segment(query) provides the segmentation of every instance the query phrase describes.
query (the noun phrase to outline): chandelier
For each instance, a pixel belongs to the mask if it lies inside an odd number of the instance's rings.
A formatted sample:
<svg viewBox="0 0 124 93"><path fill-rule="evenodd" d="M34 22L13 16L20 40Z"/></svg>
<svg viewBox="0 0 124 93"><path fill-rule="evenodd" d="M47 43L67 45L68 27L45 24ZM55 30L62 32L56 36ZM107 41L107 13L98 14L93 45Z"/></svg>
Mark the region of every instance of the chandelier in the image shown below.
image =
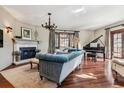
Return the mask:
<svg viewBox="0 0 124 93"><path fill-rule="evenodd" d="M41 26L44 28L51 30L56 29L58 27L54 25L56 24L51 24L51 17L50 19L51 13L48 13L49 19L48 20L48 24L46 21L45 25L42 24Z"/></svg>

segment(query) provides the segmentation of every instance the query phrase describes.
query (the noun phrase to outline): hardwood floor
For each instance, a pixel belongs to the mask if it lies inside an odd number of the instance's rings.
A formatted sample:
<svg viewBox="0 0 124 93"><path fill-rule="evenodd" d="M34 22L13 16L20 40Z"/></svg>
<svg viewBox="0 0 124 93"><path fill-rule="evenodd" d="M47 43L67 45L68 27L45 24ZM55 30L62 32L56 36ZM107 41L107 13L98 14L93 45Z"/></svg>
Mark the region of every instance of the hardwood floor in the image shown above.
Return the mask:
<svg viewBox="0 0 124 93"><path fill-rule="evenodd" d="M63 88L105 88L120 87L124 87L124 82L123 77L122 79L119 75L120 80L118 81L114 81L111 69L111 63L110 61L104 62L100 59L96 62L87 61L81 63L84 63L79 67L81 68L77 69L70 74L62 83L61 86L58 87ZM13 87L0 73L0 82L1 80L0 87L3 88L13 88ZM8 69L16 67L17 66L11 66L6 69Z"/></svg>
<svg viewBox="0 0 124 93"><path fill-rule="evenodd" d="M84 61L86 62L82 65L80 69L75 71L66 78L64 82L63 82L61 87L82 87L86 88L97 87L109 87L110 84L109 83L106 78L104 74L104 66L105 68L104 62L100 61L102 62L96 62Z"/></svg>
<svg viewBox="0 0 124 93"><path fill-rule="evenodd" d="M0 88L14 88L13 84L12 86L0 73Z"/></svg>
<svg viewBox="0 0 124 93"><path fill-rule="evenodd" d="M71 87L72 88L110 88L115 87L113 88L118 87L124 87L124 81L121 81L121 80L117 82L117 81L115 82L112 74L111 67L111 63L110 61L104 62L100 59L101 60L96 61L98 62L85 61L80 68L81 69L76 70L67 77L64 81L60 87L67 88ZM118 77L122 78L119 76L118 76Z"/></svg>

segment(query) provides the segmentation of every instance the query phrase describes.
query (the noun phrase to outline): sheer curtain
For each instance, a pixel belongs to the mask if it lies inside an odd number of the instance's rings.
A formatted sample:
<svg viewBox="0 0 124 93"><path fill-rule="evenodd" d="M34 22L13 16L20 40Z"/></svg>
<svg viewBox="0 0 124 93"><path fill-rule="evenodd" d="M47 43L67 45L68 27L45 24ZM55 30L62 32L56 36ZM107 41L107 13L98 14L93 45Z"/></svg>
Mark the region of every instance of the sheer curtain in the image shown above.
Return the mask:
<svg viewBox="0 0 124 93"><path fill-rule="evenodd" d="M53 29L49 31L49 40L48 53L52 53L51 54L55 53L55 30Z"/></svg>
<svg viewBox="0 0 124 93"><path fill-rule="evenodd" d="M75 37L75 44L76 42L75 46L78 50L79 46L79 31L75 31L74 33Z"/></svg>
<svg viewBox="0 0 124 93"><path fill-rule="evenodd" d="M104 29L106 30L105 35L105 55L106 53L105 57L108 59L112 58L111 57L111 53L110 40L110 28L106 28L108 29Z"/></svg>

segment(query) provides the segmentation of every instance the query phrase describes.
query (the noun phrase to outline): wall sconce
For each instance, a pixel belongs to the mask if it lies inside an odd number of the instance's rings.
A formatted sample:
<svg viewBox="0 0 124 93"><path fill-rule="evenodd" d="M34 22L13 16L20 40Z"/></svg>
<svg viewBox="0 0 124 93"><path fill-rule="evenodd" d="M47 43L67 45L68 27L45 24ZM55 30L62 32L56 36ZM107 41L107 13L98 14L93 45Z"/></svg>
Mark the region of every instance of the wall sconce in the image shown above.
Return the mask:
<svg viewBox="0 0 124 93"><path fill-rule="evenodd" d="M7 33L12 32L12 28L8 26L6 26L6 29Z"/></svg>

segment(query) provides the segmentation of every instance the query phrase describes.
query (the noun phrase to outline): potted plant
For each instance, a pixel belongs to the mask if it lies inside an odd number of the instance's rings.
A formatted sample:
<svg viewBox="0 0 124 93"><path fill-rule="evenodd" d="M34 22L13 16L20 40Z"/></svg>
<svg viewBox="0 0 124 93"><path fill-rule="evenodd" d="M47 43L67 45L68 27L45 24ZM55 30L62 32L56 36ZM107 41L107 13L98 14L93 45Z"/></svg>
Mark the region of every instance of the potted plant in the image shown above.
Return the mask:
<svg viewBox="0 0 124 93"><path fill-rule="evenodd" d="M15 60L18 61L20 60L21 51L13 51L12 55L15 56Z"/></svg>
<svg viewBox="0 0 124 93"><path fill-rule="evenodd" d="M35 52L38 53L41 51L40 49L36 49Z"/></svg>

